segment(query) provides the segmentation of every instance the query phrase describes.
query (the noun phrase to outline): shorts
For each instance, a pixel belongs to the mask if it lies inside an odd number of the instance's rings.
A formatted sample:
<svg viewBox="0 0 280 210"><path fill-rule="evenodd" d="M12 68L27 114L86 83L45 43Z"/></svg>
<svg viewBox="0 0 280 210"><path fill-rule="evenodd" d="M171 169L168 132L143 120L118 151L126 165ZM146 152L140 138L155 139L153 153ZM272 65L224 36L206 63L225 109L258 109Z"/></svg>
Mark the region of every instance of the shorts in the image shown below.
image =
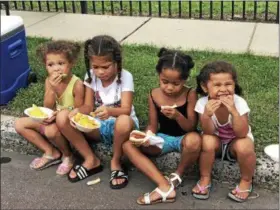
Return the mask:
<svg viewBox="0 0 280 210"><path fill-rule="evenodd" d="M231 143L232 143L232 141L226 144L224 144L222 143L221 153L218 154L217 157L223 159L221 160L226 160L232 162L236 162L236 158L231 155L230 150L229 148Z"/></svg>
<svg viewBox="0 0 280 210"><path fill-rule="evenodd" d="M115 117L111 117L106 120L100 120L98 121L102 124L101 125L99 129L99 130L101 137L101 142L105 144L107 146L111 146L113 143L114 134L114 130L116 118ZM135 119L133 119L135 127L135 129L139 130L139 123L137 118Z"/></svg>
<svg viewBox="0 0 280 210"><path fill-rule="evenodd" d="M156 136L158 136L164 139L164 142L161 154L159 155L161 155L172 152L181 152L181 145L182 139L183 139L185 135L179 136L172 136L165 134L161 133L157 133Z"/></svg>
<svg viewBox="0 0 280 210"><path fill-rule="evenodd" d="M227 160L231 162L236 162L236 158L231 155L230 150L229 148L232 142L233 142L233 138L232 140L229 141L231 142L226 143L222 143L221 141L222 149L221 147L221 151L220 155L219 153L217 157L221 158L223 160ZM251 133L250 136L248 133L247 137L251 139L254 143L254 139Z"/></svg>

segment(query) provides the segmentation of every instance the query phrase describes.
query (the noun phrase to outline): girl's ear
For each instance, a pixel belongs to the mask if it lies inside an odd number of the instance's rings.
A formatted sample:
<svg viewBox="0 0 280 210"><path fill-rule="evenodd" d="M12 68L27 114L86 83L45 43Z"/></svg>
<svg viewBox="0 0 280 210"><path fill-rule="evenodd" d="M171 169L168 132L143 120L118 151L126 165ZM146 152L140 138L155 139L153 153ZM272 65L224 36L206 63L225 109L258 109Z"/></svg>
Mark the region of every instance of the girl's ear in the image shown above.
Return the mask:
<svg viewBox="0 0 280 210"><path fill-rule="evenodd" d="M206 93L207 95L208 91L206 84L201 82L200 85L202 89L204 92L205 93Z"/></svg>

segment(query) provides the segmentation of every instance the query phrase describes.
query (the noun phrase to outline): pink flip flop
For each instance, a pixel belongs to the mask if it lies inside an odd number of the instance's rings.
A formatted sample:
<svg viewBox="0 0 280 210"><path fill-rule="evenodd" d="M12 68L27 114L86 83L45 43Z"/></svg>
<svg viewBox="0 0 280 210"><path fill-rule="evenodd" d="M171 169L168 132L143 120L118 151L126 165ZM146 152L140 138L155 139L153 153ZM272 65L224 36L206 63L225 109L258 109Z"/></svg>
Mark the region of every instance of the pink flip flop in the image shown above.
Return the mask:
<svg viewBox="0 0 280 210"><path fill-rule="evenodd" d="M62 162L58 167L56 171L56 174L59 175L63 176L64 175L68 174L73 166L73 163L71 162L69 157L66 157L65 159L64 157Z"/></svg>
<svg viewBox="0 0 280 210"><path fill-rule="evenodd" d="M35 158L31 163L30 166L31 169L36 170L42 170L49 167L53 165L59 164L61 161L61 155L60 157L55 159L55 158L49 155L44 154L42 157ZM39 162L42 161L42 158L46 158L48 160L40 167L36 168L36 164L37 166Z"/></svg>

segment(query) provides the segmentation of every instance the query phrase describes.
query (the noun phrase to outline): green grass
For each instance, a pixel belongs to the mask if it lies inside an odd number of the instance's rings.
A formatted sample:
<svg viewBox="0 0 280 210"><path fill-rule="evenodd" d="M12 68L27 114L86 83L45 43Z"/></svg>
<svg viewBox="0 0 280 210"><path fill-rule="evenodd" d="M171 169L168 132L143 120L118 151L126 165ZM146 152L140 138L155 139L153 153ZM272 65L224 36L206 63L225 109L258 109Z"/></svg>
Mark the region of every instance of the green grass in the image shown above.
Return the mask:
<svg viewBox="0 0 280 210"><path fill-rule="evenodd" d="M189 51L188 54L192 56L195 62L195 66L188 81L189 86L195 87L195 77L203 65L210 61L219 60L224 60L234 64L238 72L239 82L244 91L244 97L247 101L251 109L250 122L255 140L257 150L262 150L265 145L278 142L278 129L279 121L278 116L279 112L278 107L278 100L279 80L278 76L279 62L278 58L272 57L267 57L255 56L247 54L232 54L208 52ZM123 61L124 68L130 71L134 75L135 91L134 103L137 115L140 121L141 125L146 125L148 118L147 101L147 97L151 89L158 86L158 78L155 70L158 48L150 46L124 45L123 49L124 63ZM15 98L10 102L6 108L1 110L6 114L21 115L24 109L31 106L34 103L38 105L43 105L43 83L47 74L44 67L35 54L36 47L41 43L46 41L46 39L40 38L33 38L27 37L29 60L32 69L38 76L39 82L32 85L25 89L21 89ZM82 79L85 73L85 68L82 55L72 71Z"/></svg>
<svg viewBox="0 0 280 210"><path fill-rule="evenodd" d="M129 1L122 1L122 10L120 5L120 1L113 1L112 3L113 5L114 15L130 15L130 10L133 16L139 16L139 1L132 1L132 9L130 9L130 5ZM275 22L276 18L277 10L277 2L268 2L268 21ZM254 19L254 1L246 1L245 6L246 20L250 21ZM235 1L234 6L234 20L241 20L243 12L243 1ZM264 21L266 2L257 2L257 8L256 21ZM232 1L224 1L223 5L224 17L225 20L231 20L232 6ZM220 1L213 1L213 19L220 19L221 13L221 5ZM190 2L188 1L182 0L181 4L182 18L189 18L189 14ZM210 1L202 1L202 13L204 19L209 19L210 15ZM192 14L192 18L199 18L200 9L199 1L192 1L191 4ZM72 8L74 4L76 9L76 13L81 13L80 2L72 2L67 1L65 4L67 12L72 12ZM170 1L171 9L171 17L179 17L179 5L178 1ZM169 1L161 1L161 9L162 17L169 17ZM149 4L146 0L141 2L142 11L141 15L145 16L149 16ZM158 16L159 6L158 1L152 1L151 4L152 12L152 16ZM104 1L104 14L111 15L111 1ZM102 1L95 1L95 14L103 14L102 9ZM88 1L88 13L93 14L94 12L93 7L93 3L90 1ZM48 11L47 2L42 0L41 5L42 11ZM58 11L63 12L64 10L64 4L61 0L58 3ZM49 2L49 9L54 12L56 11L55 2ZM32 3L34 11L39 11L39 6L37 1ZM26 10L32 10L30 1L24 3ZM23 3L17 0L17 9L23 9ZM10 8L15 10L15 6L14 2L10 2Z"/></svg>

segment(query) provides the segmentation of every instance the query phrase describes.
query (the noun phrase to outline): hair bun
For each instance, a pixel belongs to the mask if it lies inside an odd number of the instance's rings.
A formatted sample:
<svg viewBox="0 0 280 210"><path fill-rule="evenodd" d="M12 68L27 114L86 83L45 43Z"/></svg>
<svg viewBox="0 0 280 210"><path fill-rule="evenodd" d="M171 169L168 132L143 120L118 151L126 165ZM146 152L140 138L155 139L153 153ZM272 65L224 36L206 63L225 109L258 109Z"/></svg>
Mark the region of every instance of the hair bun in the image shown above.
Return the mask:
<svg viewBox="0 0 280 210"><path fill-rule="evenodd" d="M168 53L168 50L165 48L161 48L158 54L158 57L160 57Z"/></svg>
<svg viewBox="0 0 280 210"><path fill-rule="evenodd" d="M186 55L183 57L186 62L189 69L193 68L194 67L194 63L192 57L188 55Z"/></svg>

